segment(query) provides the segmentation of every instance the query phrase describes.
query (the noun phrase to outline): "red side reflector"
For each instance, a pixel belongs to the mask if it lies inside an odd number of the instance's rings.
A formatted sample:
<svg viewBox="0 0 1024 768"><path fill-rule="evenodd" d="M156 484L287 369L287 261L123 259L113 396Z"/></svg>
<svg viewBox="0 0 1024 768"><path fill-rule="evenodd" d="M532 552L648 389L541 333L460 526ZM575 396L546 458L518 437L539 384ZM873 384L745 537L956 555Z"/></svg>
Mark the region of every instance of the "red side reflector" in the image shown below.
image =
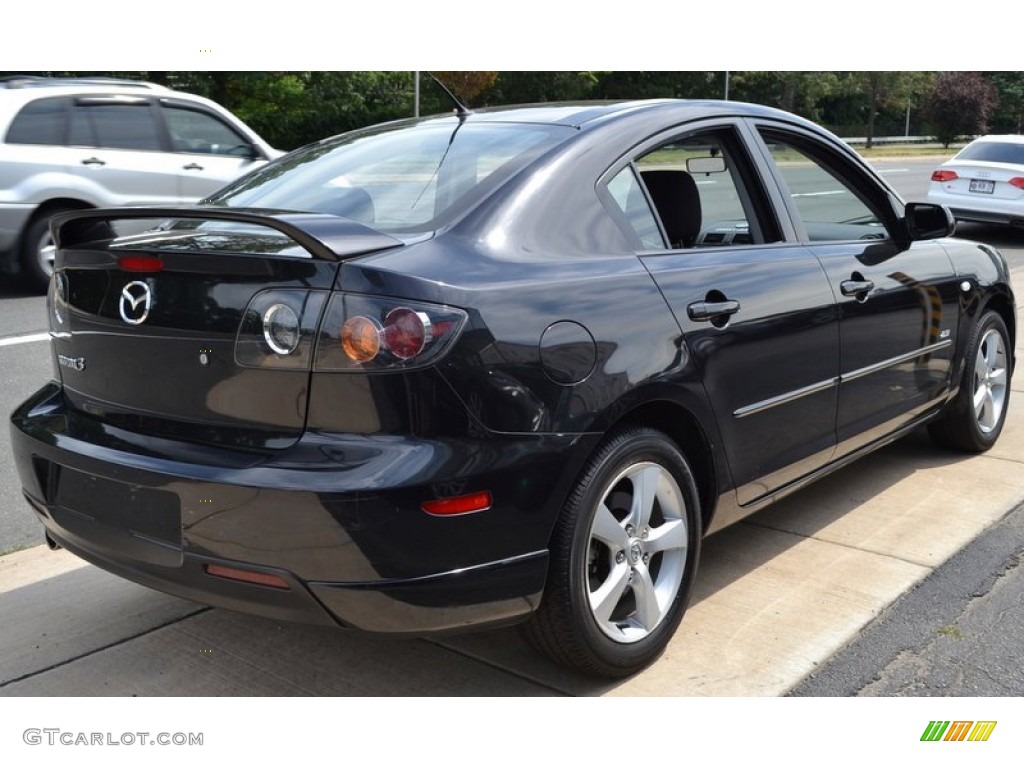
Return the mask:
<svg viewBox="0 0 1024 768"><path fill-rule="evenodd" d="M281 578L275 575L252 571L248 571L214 564L206 564L204 567L207 574L227 579L282 589L290 589L289 584Z"/></svg>
<svg viewBox="0 0 1024 768"><path fill-rule="evenodd" d="M1008 183L1013 186L1020 189L1024 189L1024 177L1014 177L1009 180Z"/></svg>
<svg viewBox="0 0 1024 768"><path fill-rule="evenodd" d="M421 506L422 511L434 516L446 516L466 514L488 510L491 506L492 500L490 492L485 491L466 495L423 502Z"/></svg>
<svg viewBox="0 0 1024 768"><path fill-rule="evenodd" d="M122 270L132 272L156 272L161 271L164 267L163 260L157 257L142 255L129 255L121 257L118 261L119 266Z"/></svg>
<svg viewBox="0 0 1024 768"><path fill-rule="evenodd" d="M937 170L932 173L931 179L932 181L941 182L946 182L954 180L958 178L958 174L954 171L950 170Z"/></svg>

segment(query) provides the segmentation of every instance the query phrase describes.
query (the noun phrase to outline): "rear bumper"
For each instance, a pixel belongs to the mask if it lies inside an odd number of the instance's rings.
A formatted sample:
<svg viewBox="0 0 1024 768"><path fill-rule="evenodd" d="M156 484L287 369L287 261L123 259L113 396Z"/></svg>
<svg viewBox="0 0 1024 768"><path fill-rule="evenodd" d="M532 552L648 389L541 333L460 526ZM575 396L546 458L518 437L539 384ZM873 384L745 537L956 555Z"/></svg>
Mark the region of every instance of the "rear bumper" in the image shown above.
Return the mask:
<svg viewBox="0 0 1024 768"><path fill-rule="evenodd" d="M928 202L947 206L957 220L1016 226L1024 226L1024 204L1019 200L1005 200L977 195L950 194L943 192L930 191L927 197Z"/></svg>
<svg viewBox="0 0 1024 768"><path fill-rule="evenodd" d="M396 437L306 435L295 447L274 456L247 456L199 446L170 443L119 431L67 410L59 386L50 384L13 413L11 423L12 446L24 494L52 539L87 561L138 583L200 602L284 620L342 625L377 632L420 634L510 623L529 615L539 603L547 572L547 539L574 471L574 456L587 449L587 438L575 436L499 436L492 440L435 442ZM494 501L488 511L448 518L432 517L419 509L424 500L489 489ZM279 586L267 586L209 574L211 564L277 577Z"/></svg>

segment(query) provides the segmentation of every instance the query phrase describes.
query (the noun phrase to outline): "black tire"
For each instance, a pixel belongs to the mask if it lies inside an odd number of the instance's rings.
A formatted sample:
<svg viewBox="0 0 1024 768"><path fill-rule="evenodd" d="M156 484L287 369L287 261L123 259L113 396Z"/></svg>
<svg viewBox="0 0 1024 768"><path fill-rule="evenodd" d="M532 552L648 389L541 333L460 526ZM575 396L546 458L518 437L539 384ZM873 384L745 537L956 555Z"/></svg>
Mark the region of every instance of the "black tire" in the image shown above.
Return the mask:
<svg viewBox="0 0 1024 768"><path fill-rule="evenodd" d="M41 213L37 213L23 232L20 253L22 275L26 285L40 292L46 292L53 270L52 249L52 240L50 236L49 225L50 217L63 211L61 209L54 209ZM51 255L47 258L43 250L48 246L51 250Z"/></svg>
<svg viewBox="0 0 1024 768"><path fill-rule="evenodd" d="M994 445L1004 426L1010 395L1010 363L1012 351L1005 323L995 311L988 311L982 315L972 330L967 346L962 379L959 391L939 419L929 425L929 432L933 440L941 446L967 452L984 452Z"/></svg>
<svg viewBox="0 0 1024 768"><path fill-rule="evenodd" d="M542 604L524 629L527 638L535 647L559 663L590 674L613 678L628 676L649 665L665 649L686 610L696 571L702 534L699 499L693 474L681 450L666 435L649 428L631 428L612 435L590 460L562 511L551 541L549 577ZM605 591L605 601L596 600Z"/></svg>

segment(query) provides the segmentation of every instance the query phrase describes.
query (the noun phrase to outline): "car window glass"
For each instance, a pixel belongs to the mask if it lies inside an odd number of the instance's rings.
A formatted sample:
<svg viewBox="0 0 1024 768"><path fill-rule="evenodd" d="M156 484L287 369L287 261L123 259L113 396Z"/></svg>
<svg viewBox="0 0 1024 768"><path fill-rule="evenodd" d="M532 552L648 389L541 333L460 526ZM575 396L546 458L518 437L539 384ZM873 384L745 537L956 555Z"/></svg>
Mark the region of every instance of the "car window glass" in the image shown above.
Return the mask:
<svg viewBox="0 0 1024 768"><path fill-rule="evenodd" d="M61 98L37 99L24 106L13 120L6 138L7 143L45 145L63 145L66 126L66 99Z"/></svg>
<svg viewBox="0 0 1024 768"><path fill-rule="evenodd" d="M778 171L785 181L792 203L803 221L809 241L841 241L863 239L882 239L888 236L881 219L856 192L848 182L818 160L792 144L772 136L766 138L766 143Z"/></svg>
<svg viewBox="0 0 1024 768"><path fill-rule="evenodd" d="M463 124L453 121L439 121L411 127L398 127L346 135L298 151L224 189L213 201L220 205L320 212L351 218L387 231L413 231L434 228L462 211L557 142L571 136L571 130L560 126L513 124Z"/></svg>
<svg viewBox="0 0 1024 768"><path fill-rule="evenodd" d="M707 132L683 137L661 146L637 159L636 166L660 219L670 246L676 248L740 245L761 241L760 227L751 228L752 215L740 168L740 159L733 150L733 144L723 133Z"/></svg>
<svg viewBox="0 0 1024 768"><path fill-rule="evenodd" d="M643 249L657 249L665 246L655 217L646 198L632 166L626 166L606 185L613 200L623 213L640 241Z"/></svg>
<svg viewBox="0 0 1024 768"><path fill-rule="evenodd" d="M1024 143L985 141L980 141L971 144L964 148L954 159L961 160L970 160L1005 163L1024 165Z"/></svg>
<svg viewBox="0 0 1024 768"><path fill-rule="evenodd" d="M76 104L72 112L69 143L74 146L135 150L161 150L158 131L149 104Z"/></svg>
<svg viewBox="0 0 1024 768"><path fill-rule="evenodd" d="M164 105L163 109L170 135L173 151L178 152L244 156L252 152L248 141L215 116L195 110Z"/></svg>

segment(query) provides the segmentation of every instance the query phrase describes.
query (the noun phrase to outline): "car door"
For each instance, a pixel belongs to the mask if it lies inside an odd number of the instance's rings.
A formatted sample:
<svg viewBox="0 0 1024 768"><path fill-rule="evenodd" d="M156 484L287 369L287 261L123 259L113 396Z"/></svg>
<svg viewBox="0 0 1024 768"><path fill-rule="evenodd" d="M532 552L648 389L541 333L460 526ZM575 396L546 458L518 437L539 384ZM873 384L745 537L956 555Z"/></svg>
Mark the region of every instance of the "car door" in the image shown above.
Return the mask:
<svg viewBox="0 0 1024 768"><path fill-rule="evenodd" d="M68 136L67 165L94 189L94 198L107 206L153 204L172 204L178 201L175 160L167 151L162 129L157 120L153 105L148 98L129 96L83 96L74 98Z"/></svg>
<svg viewBox="0 0 1024 768"><path fill-rule="evenodd" d="M829 282L816 257L800 244L787 243L734 125L717 125L670 136L644 152L618 174L609 187L644 249L640 257L666 298L683 332L686 349L699 370L717 420L740 504L750 503L829 462L834 452L839 357L837 313ZM658 216L644 215L644 197ZM643 197L628 188L633 184Z"/></svg>
<svg viewBox="0 0 1024 768"><path fill-rule="evenodd" d="M848 453L904 426L941 400L948 389L956 338L959 292L953 269L945 249L931 240L902 245L896 234L899 224L890 193L857 163L815 137L791 128L762 124L757 126L800 238L821 261L839 307L840 353L841 366L837 426L838 455Z"/></svg>
<svg viewBox="0 0 1024 768"><path fill-rule="evenodd" d="M251 141L219 117L195 106L164 99L160 110L166 125L175 159L175 173L177 181L177 193L182 203L189 204L197 202L243 174L267 162Z"/></svg>

